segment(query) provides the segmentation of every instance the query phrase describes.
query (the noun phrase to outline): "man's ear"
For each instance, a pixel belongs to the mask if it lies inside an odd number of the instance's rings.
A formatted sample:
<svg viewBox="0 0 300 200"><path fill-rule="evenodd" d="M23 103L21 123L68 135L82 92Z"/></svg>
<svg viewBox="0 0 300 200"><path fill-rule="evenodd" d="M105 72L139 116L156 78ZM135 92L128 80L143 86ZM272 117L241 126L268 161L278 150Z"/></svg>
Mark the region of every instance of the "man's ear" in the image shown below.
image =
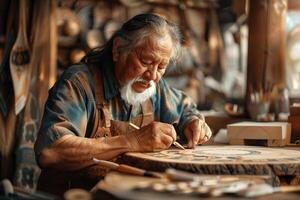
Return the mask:
<svg viewBox="0 0 300 200"><path fill-rule="evenodd" d="M120 56L119 48L121 44L121 40L123 40L119 37L116 37L113 41L113 45L112 50L113 60L114 62L118 61L118 60Z"/></svg>

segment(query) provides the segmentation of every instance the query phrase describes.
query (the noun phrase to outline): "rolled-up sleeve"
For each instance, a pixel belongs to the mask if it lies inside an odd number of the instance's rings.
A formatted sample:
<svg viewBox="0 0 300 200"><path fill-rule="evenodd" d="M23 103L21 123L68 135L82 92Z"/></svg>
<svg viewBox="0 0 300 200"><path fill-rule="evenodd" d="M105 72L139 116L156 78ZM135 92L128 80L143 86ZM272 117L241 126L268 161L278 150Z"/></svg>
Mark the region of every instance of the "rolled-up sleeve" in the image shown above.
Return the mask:
<svg viewBox="0 0 300 200"><path fill-rule="evenodd" d="M170 87L165 80L161 79L158 85L157 92L154 98L155 114L157 119L158 119L162 122L167 123L174 124L179 136L183 136L183 131L186 124L190 121L196 119L203 119L202 115L195 104L190 97L189 97L183 92L174 88Z"/></svg>
<svg viewBox="0 0 300 200"><path fill-rule="evenodd" d="M35 145L35 151L37 158L43 149L47 147L63 136L69 134L79 136L84 136L86 132L87 122L87 116L86 95L83 88L80 83L78 78L78 74L71 75L71 77L67 75L59 80L49 92L49 96L46 102L45 107L43 118L41 124L38 135Z"/></svg>

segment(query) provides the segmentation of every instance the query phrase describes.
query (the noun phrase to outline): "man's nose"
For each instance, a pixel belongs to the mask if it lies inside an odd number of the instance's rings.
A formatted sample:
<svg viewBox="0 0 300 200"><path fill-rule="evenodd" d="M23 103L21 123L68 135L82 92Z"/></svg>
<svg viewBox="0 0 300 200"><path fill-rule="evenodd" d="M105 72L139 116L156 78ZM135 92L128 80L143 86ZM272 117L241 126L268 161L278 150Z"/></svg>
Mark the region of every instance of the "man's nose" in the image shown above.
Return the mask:
<svg viewBox="0 0 300 200"><path fill-rule="evenodd" d="M149 80L153 80L154 82L157 78L157 73L158 65L153 65L152 67L148 69L145 73L146 73L146 78Z"/></svg>

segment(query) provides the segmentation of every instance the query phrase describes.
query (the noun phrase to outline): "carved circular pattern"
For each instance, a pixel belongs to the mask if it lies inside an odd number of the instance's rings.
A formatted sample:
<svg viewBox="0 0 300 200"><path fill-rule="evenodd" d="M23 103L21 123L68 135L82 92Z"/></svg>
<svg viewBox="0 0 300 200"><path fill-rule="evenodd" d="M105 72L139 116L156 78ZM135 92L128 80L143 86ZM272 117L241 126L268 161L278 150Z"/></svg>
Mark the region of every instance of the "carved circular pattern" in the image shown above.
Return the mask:
<svg viewBox="0 0 300 200"><path fill-rule="evenodd" d="M174 148L158 152L144 153L127 153L126 156L135 157L161 162L176 163L184 163L207 164L261 164L296 163L300 163L300 151L293 150L289 150L281 148L258 147L254 146L198 146L194 149L189 149L185 150L175 149Z"/></svg>

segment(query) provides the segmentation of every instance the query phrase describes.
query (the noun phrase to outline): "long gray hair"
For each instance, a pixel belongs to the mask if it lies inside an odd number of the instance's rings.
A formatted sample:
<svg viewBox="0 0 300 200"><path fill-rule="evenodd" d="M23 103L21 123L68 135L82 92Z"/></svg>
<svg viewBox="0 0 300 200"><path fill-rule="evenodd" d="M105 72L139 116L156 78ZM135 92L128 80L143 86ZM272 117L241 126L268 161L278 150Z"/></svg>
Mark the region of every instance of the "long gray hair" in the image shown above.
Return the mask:
<svg viewBox="0 0 300 200"><path fill-rule="evenodd" d="M174 24L159 16L151 13L147 13L143 14L140 14L133 17L123 24L123 26L112 35L112 36L102 48L98 48L92 51L86 55L84 59L85 59L96 54L95 52L104 51L111 53L112 51L113 42L116 37L120 37L122 39L119 51L123 53L129 52L140 44L146 38L151 35L155 34L160 37L166 37L165 33L167 32L171 38L173 44L171 57L170 61L175 62L178 58L181 47L182 36L180 32L178 27Z"/></svg>

